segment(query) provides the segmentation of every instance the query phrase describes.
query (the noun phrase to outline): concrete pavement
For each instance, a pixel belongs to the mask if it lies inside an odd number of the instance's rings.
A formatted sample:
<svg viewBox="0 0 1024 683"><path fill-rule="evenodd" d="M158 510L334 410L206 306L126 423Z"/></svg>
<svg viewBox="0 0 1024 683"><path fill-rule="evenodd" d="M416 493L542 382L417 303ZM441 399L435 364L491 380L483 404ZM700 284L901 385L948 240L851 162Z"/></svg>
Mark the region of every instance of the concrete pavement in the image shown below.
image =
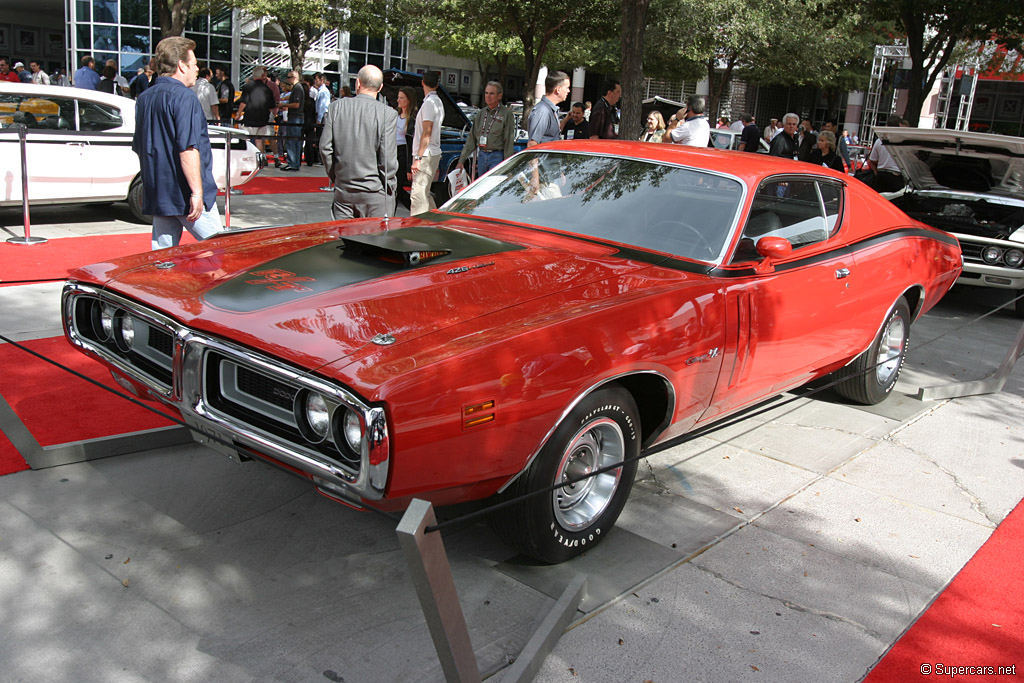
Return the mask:
<svg viewBox="0 0 1024 683"><path fill-rule="evenodd" d="M830 394L789 395L761 412L647 460L616 530L596 549L566 565L540 568L516 557L481 524L446 531L444 538L481 670L496 681L526 643L538 620L576 570L589 574L591 589L576 618L538 674L537 681L857 681L946 584L1024 494L1024 375L1017 369L1001 394L924 404L909 397L921 386L979 378L998 364L1021 324L1007 311L970 323L1006 296L969 289L952 293L934 312L914 325L911 355L895 396L870 410L843 403ZM0 663L0 681L437 681L440 670L389 519L344 508L314 494L304 482L254 462L240 466L197 444L24 472L0 478ZM56 284L0 288L0 331L24 339L60 334ZM328 219L330 194L234 197L233 214L239 227ZM35 211L33 234L50 237L147 229L108 217L100 207L69 209ZM3 230L20 229L20 211L0 214Z"/></svg>

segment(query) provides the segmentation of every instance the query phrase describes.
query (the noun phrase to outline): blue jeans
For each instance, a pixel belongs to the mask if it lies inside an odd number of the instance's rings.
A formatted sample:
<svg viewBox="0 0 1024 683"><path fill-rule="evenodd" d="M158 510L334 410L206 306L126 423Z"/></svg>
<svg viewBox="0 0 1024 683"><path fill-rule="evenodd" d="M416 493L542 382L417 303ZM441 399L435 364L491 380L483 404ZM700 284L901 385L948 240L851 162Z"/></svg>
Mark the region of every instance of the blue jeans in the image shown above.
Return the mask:
<svg viewBox="0 0 1024 683"><path fill-rule="evenodd" d="M496 166L504 160L504 152L499 150L482 150L478 150L477 169L477 178Z"/></svg>
<svg viewBox="0 0 1024 683"><path fill-rule="evenodd" d="M288 137L285 141L285 147L288 158L287 163L289 167L298 168L301 166L303 141L302 133L304 118L290 113L289 114L288 124L286 128Z"/></svg>
<svg viewBox="0 0 1024 683"><path fill-rule="evenodd" d="M210 210L206 210L194 221L187 220L186 216L153 216L152 243L152 249L156 250L176 246L180 243L183 228L188 230L199 242L220 233L223 229L216 202Z"/></svg>

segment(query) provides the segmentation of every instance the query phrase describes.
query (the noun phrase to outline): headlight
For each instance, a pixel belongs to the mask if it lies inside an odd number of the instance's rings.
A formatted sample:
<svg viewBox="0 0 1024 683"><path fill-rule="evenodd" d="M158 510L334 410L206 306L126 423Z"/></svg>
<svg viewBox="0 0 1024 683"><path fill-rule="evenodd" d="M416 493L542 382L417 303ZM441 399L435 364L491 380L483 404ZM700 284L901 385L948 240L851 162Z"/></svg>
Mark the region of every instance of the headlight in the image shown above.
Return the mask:
<svg viewBox="0 0 1024 683"><path fill-rule="evenodd" d="M134 340L134 325L131 316L125 311L121 310L117 310L113 317L114 339L117 346L121 351L126 352L131 350Z"/></svg>
<svg viewBox="0 0 1024 683"><path fill-rule="evenodd" d="M343 421L343 432L346 445L351 449L354 454L361 455L363 439L363 430L362 423L357 413L351 409L346 409Z"/></svg>
<svg viewBox="0 0 1024 683"><path fill-rule="evenodd" d="M990 246L983 249L981 253L981 257L984 262L991 265L999 262L1002 256L1002 250L994 246Z"/></svg>
<svg viewBox="0 0 1024 683"><path fill-rule="evenodd" d="M102 342L108 342L112 340L113 336L114 318L117 310L112 306L98 301L93 301L91 307L91 315L93 332L98 340Z"/></svg>
<svg viewBox="0 0 1024 683"><path fill-rule="evenodd" d="M328 434L330 422L330 411L327 402L321 394L313 392L301 392L298 397L301 406L302 416L300 423L305 425L309 433L303 434L312 441L317 442L323 441Z"/></svg>
<svg viewBox="0 0 1024 683"><path fill-rule="evenodd" d="M1015 268L1020 267L1023 262L1024 264L1024 252L1017 249L1008 249L1003 256L1003 260L1007 266Z"/></svg>

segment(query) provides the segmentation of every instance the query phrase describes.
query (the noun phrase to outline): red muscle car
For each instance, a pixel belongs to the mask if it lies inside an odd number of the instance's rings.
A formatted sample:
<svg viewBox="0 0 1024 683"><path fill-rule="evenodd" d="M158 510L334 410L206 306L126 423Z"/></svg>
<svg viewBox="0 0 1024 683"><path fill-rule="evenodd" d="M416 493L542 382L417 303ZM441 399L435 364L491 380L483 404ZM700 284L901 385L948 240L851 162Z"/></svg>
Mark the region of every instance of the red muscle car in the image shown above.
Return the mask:
<svg viewBox="0 0 1024 683"><path fill-rule="evenodd" d="M509 544L540 561L563 562L605 537L627 500L641 450L831 373L844 397L868 404L889 395L903 364L912 322L944 296L961 271L961 252L954 237L913 220L864 185L827 169L758 155L626 142L548 144L515 155L437 210L408 219L367 219L231 233L196 244L79 268L63 290L66 336L80 349L107 364L123 386L179 409L197 438L237 459L263 459L309 479L323 494L352 505L399 511L415 496L443 505L554 488L492 514L492 525Z"/></svg>

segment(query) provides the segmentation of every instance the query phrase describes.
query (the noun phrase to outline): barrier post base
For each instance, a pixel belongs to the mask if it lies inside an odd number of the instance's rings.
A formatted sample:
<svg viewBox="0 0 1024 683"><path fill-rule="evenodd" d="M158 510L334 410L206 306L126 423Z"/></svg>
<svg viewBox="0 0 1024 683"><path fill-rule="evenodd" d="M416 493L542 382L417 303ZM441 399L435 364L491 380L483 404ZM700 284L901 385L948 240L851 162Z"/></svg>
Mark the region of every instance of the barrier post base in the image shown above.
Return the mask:
<svg viewBox="0 0 1024 683"><path fill-rule="evenodd" d="M11 237L6 240L8 243L15 244L27 245L44 243L48 242L47 238L37 237L33 237Z"/></svg>

